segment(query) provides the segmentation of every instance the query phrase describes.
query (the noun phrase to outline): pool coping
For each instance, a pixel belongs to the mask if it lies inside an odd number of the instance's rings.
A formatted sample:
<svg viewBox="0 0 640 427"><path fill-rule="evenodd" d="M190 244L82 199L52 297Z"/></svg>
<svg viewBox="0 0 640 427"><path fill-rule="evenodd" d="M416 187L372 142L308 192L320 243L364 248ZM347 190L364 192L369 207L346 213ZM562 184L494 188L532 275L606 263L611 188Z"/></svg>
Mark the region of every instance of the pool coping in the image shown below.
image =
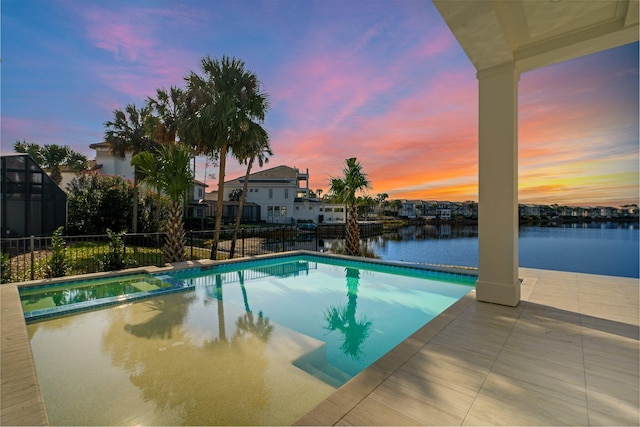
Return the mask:
<svg viewBox="0 0 640 427"><path fill-rule="evenodd" d="M217 261L210 260L186 261L161 267L149 266L123 270L5 284L0 285L0 425L49 425L47 414L38 379L18 288L47 285L76 280L85 280L140 273L154 274L196 268L209 268L213 266L246 263L258 260L305 256L396 266L425 270L474 276L478 273L472 269L401 262L299 250L288 252ZM424 342L434 336L475 300L475 287L462 298L348 382L296 423L313 420L325 424L322 420L335 418L353 405L353 399L342 400L349 395L357 396L372 390L420 348Z"/></svg>
<svg viewBox="0 0 640 427"><path fill-rule="evenodd" d="M476 293L474 288L443 312L430 321L353 378L320 403L306 414L294 422L292 426L325 425L335 425L356 406L422 349L424 345L443 330L471 305L476 302Z"/></svg>

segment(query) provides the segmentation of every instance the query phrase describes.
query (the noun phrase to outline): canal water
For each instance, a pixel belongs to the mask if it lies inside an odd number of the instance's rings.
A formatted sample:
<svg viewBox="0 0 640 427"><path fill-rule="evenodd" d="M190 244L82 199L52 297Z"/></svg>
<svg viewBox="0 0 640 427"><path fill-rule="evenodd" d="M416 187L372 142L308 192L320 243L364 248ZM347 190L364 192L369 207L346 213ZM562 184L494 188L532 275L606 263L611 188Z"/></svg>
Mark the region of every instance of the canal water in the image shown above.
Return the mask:
<svg viewBox="0 0 640 427"><path fill-rule="evenodd" d="M519 235L519 265L524 267L638 278L640 274L640 253L638 224L621 223L588 223L584 224L572 224L556 227L522 226ZM382 235L363 239L362 243L370 254L382 259L422 263L478 267L478 233L477 226L468 225L460 226L441 224L402 227ZM329 247L337 242L325 241L325 247Z"/></svg>

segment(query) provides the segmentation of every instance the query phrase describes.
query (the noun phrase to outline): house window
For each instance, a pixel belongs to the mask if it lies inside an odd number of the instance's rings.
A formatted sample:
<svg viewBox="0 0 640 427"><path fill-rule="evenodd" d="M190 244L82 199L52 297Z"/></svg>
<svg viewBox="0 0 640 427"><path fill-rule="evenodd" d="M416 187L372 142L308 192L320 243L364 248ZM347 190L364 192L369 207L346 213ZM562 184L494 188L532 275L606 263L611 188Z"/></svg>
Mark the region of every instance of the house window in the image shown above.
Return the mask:
<svg viewBox="0 0 640 427"><path fill-rule="evenodd" d="M325 208L325 212L332 212L332 208Z"/></svg>
<svg viewBox="0 0 640 427"><path fill-rule="evenodd" d="M286 216L287 214L287 207L285 206L268 206L267 209L267 216L270 217Z"/></svg>
<svg viewBox="0 0 640 427"><path fill-rule="evenodd" d="M255 189L256 194L259 190L260 189Z"/></svg>
<svg viewBox="0 0 640 427"><path fill-rule="evenodd" d="M202 188L198 188L198 199L203 199L203 190Z"/></svg>
<svg viewBox="0 0 640 427"><path fill-rule="evenodd" d="M269 189L269 194L268 196L271 200L273 197L273 189Z"/></svg>
<svg viewBox="0 0 640 427"><path fill-rule="evenodd" d="M254 190L253 189L249 189L249 192L253 192Z"/></svg>
<svg viewBox="0 0 640 427"><path fill-rule="evenodd" d="M299 206L296 206L296 210L299 210Z"/></svg>
<svg viewBox="0 0 640 427"><path fill-rule="evenodd" d="M338 207L334 209L334 212L344 212L344 208L340 207Z"/></svg>
<svg viewBox="0 0 640 427"><path fill-rule="evenodd" d="M284 192L284 197L287 198L288 198L289 194L289 189L285 189Z"/></svg>

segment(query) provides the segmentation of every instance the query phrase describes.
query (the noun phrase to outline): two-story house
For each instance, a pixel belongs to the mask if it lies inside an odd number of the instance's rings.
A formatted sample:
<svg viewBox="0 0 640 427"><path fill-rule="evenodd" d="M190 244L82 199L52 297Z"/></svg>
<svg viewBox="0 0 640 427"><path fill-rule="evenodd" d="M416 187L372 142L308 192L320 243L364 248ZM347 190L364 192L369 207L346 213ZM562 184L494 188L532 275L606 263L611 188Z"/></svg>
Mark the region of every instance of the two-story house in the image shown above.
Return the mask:
<svg viewBox="0 0 640 427"><path fill-rule="evenodd" d="M270 223L276 223L291 224L300 221L310 221L318 223L335 222L344 222L346 213L343 205L327 204L316 198L309 198L309 175L308 170L303 173L298 169L282 165L254 173L249 175L246 203L259 207L259 218L263 221ZM243 189L245 175L225 182L223 200L228 201L232 193ZM231 202L225 202L226 206Z"/></svg>
<svg viewBox="0 0 640 427"><path fill-rule="evenodd" d="M436 214L438 218L443 219L450 219L451 217L451 202L447 201L439 201L437 205L437 209Z"/></svg>
<svg viewBox="0 0 640 427"><path fill-rule="evenodd" d="M134 169L131 163L132 154L127 152L124 159L118 158L111 153L109 145L105 142L98 143L90 144L90 147L96 151L95 165L94 167L100 174L114 176L119 176L130 181L134 181ZM211 208L205 203L205 190L208 185L200 181L194 179L193 183L193 187L189 197L187 210L185 216L203 217L211 214Z"/></svg>

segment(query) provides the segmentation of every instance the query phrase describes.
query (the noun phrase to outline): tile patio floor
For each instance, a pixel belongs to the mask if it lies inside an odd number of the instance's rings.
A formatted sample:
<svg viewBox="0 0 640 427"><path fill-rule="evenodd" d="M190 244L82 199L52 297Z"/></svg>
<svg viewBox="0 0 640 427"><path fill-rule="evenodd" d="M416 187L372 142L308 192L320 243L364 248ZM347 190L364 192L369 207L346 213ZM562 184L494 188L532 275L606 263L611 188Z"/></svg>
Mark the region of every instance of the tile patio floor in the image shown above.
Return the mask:
<svg viewBox="0 0 640 427"><path fill-rule="evenodd" d="M477 302L473 291L334 393L295 423L301 425L640 425L639 279L624 278L521 268L522 302L515 308ZM0 425L45 425L47 421L15 284L0 287L1 331L0 364L1 410Z"/></svg>

